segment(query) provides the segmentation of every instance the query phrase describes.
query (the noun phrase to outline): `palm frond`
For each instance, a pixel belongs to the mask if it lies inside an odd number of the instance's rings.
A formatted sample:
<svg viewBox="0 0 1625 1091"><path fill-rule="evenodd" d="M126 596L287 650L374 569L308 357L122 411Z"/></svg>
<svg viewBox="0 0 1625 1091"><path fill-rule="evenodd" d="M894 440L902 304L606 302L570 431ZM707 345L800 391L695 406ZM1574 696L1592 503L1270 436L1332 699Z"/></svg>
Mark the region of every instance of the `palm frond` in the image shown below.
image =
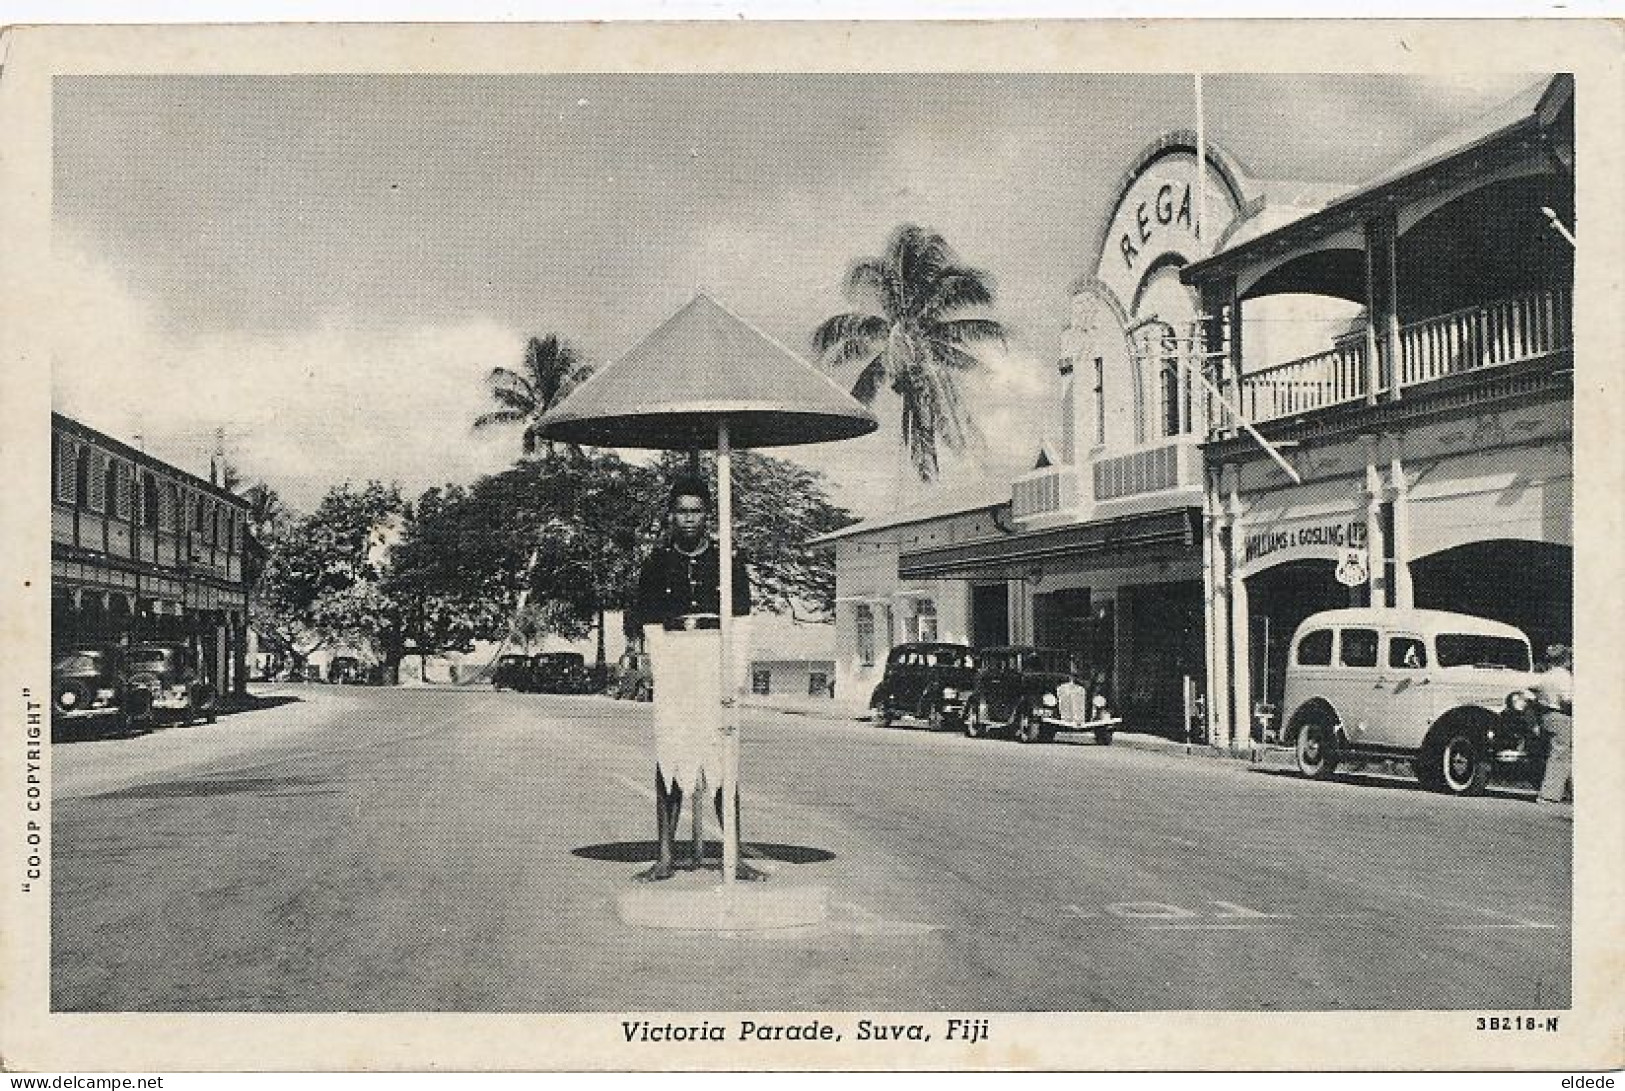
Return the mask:
<svg viewBox="0 0 1625 1091"><path fill-rule="evenodd" d="M994 291L990 276L985 271L959 266L951 266L943 269L931 288L930 298L924 309L932 318L970 307L985 307L993 304Z"/></svg>
<svg viewBox="0 0 1625 1091"><path fill-rule="evenodd" d="M872 404L880 386L887 376L887 371L885 355L882 351L876 351L874 355L860 371L851 391L853 397L865 405Z"/></svg>
<svg viewBox="0 0 1625 1091"><path fill-rule="evenodd" d="M1007 342L1008 330L1003 324L994 319L982 318L961 318L934 323L931 328L932 338L951 344L963 344L990 341Z"/></svg>
<svg viewBox="0 0 1625 1091"><path fill-rule="evenodd" d="M482 414L474 420L473 425L474 429L484 429L489 427L519 423L529 418L529 413L513 409L503 409Z"/></svg>
<svg viewBox="0 0 1625 1091"><path fill-rule="evenodd" d="M870 257L854 262L846 274L844 289L848 297L856 301L871 300L890 312L892 293L887 259Z"/></svg>

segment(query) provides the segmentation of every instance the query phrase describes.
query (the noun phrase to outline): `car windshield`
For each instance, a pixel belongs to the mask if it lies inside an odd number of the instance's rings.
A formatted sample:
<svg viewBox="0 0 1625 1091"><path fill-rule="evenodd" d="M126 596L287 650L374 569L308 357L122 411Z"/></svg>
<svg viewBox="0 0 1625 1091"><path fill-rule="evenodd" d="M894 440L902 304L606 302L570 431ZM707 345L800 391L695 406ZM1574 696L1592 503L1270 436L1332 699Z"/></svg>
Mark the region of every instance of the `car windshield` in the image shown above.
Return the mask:
<svg viewBox="0 0 1625 1091"><path fill-rule="evenodd" d="M1436 639L1437 664L1441 667L1471 666L1481 668L1526 671L1530 670L1530 652L1526 643L1515 638L1472 634L1440 634Z"/></svg>
<svg viewBox="0 0 1625 1091"><path fill-rule="evenodd" d="M499 665L512 667L523 665L525 661L524 657L519 655L512 655L510 656L503 656L499 661ZM347 661L341 660L336 660L335 663L342 663Z"/></svg>
<svg viewBox="0 0 1625 1091"><path fill-rule="evenodd" d="M936 654L939 666L961 668L972 668L976 665L973 655L968 651L945 650Z"/></svg>
<svg viewBox="0 0 1625 1091"><path fill-rule="evenodd" d="M53 670L60 673L81 672L92 672L101 670L105 656L104 652L80 650L64 654L56 659L53 665Z"/></svg>
<svg viewBox="0 0 1625 1091"><path fill-rule="evenodd" d="M137 648L130 653L130 659L133 663L151 665L161 665L168 661L172 658L172 654L168 649L154 648L141 649Z"/></svg>
<svg viewBox="0 0 1625 1091"><path fill-rule="evenodd" d="M1025 657L1027 669L1040 672L1061 674L1069 672L1069 657L1064 652L1047 649L1041 649L1031 653Z"/></svg>

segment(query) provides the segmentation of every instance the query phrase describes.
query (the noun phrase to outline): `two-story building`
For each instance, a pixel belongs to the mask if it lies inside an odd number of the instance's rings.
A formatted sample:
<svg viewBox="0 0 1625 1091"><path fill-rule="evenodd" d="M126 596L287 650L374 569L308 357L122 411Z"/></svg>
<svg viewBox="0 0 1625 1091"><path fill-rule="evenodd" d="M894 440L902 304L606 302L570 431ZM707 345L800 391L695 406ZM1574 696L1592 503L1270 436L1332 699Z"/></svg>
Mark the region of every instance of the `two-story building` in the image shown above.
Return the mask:
<svg viewBox="0 0 1625 1091"><path fill-rule="evenodd" d="M52 642L55 649L82 642L125 643L147 640L191 641L218 691L241 694L246 681L248 586L245 567L248 503L232 493L65 416L52 413Z"/></svg>
<svg viewBox="0 0 1625 1091"><path fill-rule="evenodd" d="M1206 449L1207 628L1214 653L1210 690L1217 738L1241 741L1272 724L1293 629L1310 611L1337 606L1424 607L1454 610L1510 622L1541 646L1572 639L1573 332L1573 78L1559 75L1306 216L1241 221L1216 252L1179 273L1204 301L1202 366L1236 412L1216 413ZM1255 343L1254 309L1280 296L1348 302L1359 312L1349 328L1307 354L1284 358Z"/></svg>
<svg viewBox="0 0 1625 1091"><path fill-rule="evenodd" d="M1538 640L1568 635L1569 412L1568 339L1572 252L1541 209L1572 223L1572 83L1562 76L1349 193L1323 183L1256 179L1224 151L1187 132L1168 133L1135 157L1114 192L1086 274L1073 287L1052 421L1033 421L1034 433L1052 432L1029 473L857 524L822 539L837 546L837 697L861 706L894 643L932 637L983 646L1025 642L1068 649L1107 673L1131 727L1178 736L1200 708L1214 743L1239 744L1259 725L1254 708L1278 697L1281 649L1298 619L1320 606L1365 600L1348 586L1365 556L1381 601L1444 606L1516 622Z"/></svg>

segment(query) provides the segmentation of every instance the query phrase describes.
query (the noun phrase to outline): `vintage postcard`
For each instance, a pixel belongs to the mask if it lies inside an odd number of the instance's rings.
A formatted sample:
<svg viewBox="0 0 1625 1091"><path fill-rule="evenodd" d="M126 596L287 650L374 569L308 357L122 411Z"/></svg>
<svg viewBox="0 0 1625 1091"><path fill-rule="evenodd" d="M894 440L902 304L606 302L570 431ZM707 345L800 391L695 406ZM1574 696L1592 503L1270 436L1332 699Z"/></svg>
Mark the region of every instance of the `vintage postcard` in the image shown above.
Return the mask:
<svg viewBox="0 0 1625 1091"><path fill-rule="evenodd" d="M0 39L5 574L0 653L0 1063L10 1071L998 1069L1586 1070L1621 1066L1621 385L1625 58L1619 25L1599 22L1039 22L10 28Z"/></svg>

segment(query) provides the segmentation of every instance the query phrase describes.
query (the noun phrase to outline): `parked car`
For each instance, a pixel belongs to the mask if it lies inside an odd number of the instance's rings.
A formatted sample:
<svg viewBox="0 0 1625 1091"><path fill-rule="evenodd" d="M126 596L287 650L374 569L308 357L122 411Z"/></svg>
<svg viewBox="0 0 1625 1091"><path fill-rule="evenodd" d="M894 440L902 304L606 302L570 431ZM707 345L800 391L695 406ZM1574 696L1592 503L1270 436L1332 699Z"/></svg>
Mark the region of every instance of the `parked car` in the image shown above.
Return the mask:
<svg viewBox="0 0 1625 1091"><path fill-rule="evenodd" d="M981 649L975 687L965 711L965 732L970 738L999 733L1025 743L1052 741L1058 731L1090 731L1100 745L1109 745L1121 721L1111 708L1104 672L1085 672L1075 657L1064 650L1026 646Z"/></svg>
<svg viewBox="0 0 1625 1091"><path fill-rule="evenodd" d="M883 676L871 695L870 704L876 724L886 728L904 716L926 722L933 731L962 724L965 704L975 680L976 660L971 648L962 644L930 642L897 645L889 654Z"/></svg>
<svg viewBox="0 0 1625 1091"><path fill-rule="evenodd" d="M1305 776L1324 780L1349 758L1397 758L1409 761L1423 784L1458 796L1481 793L1492 774L1537 780L1544 763L1544 742L1524 710L1526 691L1533 680L1530 643L1514 626L1463 614L1421 609L1342 609L1313 614L1298 626L1291 643L1282 706L1286 713L1284 741L1295 747L1298 768Z"/></svg>
<svg viewBox="0 0 1625 1091"><path fill-rule="evenodd" d="M154 716L190 723L201 716L208 723L216 722L217 695L204 673L194 650L185 642L148 642L135 645L128 652L132 684L147 691Z"/></svg>
<svg viewBox="0 0 1625 1091"><path fill-rule="evenodd" d="M368 671L359 658L354 656L341 655L332 657L327 669L327 682L337 684L365 684L368 680Z"/></svg>
<svg viewBox="0 0 1625 1091"><path fill-rule="evenodd" d="M532 692L568 694L582 694L592 691L592 682L582 654L574 652L550 652L536 654L531 657L526 688Z"/></svg>
<svg viewBox="0 0 1625 1091"><path fill-rule="evenodd" d="M497 690L510 689L522 691L527 688L530 666L530 659L522 654L506 654L498 657L491 676L492 687Z"/></svg>
<svg viewBox="0 0 1625 1091"><path fill-rule="evenodd" d="M62 649L52 659L52 714L54 722L75 721L107 721L124 731L135 721L151 715L148 689L132 685L128 661L122 649L114 645L86 644Z"/></svg>

